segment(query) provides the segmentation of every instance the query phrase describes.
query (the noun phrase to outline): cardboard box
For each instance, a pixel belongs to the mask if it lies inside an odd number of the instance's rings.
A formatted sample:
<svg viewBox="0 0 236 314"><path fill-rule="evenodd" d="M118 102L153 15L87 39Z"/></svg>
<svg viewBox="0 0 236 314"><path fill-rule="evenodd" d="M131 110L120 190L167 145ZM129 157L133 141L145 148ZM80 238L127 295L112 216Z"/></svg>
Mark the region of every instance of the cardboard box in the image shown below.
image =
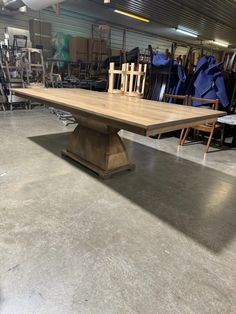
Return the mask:
<svg viewBox="0 0 236 314"><path fill-rule="evenodd" d="M88 62L88 40L87 38L79 37L71 37L69 42L70 58L71 61L76 62L79 60L83 61L84 62Z"/></svg>
<svg viewBox="0 0 236 314"><path fill-rule="evenodd" d="M88 49L88 40L87 38L79 37L70 37L70 39L69 43L70 47L72 50L75 49L80 52L83 53L87 53Z"/></svg>
<svg viewBox="0 0 236 314"><path fill-rule="evenodd" d="M99 58L100 59L104 60L108 54L108 49L107 42L104 40L95 39L89 38L89 39L81 37L71 37L70 40L69 44L70 54L70 60L76 63L79 59L80 60L84 62L90 62L94 61ZM101 57L102 54L102 59Z"/></svg>

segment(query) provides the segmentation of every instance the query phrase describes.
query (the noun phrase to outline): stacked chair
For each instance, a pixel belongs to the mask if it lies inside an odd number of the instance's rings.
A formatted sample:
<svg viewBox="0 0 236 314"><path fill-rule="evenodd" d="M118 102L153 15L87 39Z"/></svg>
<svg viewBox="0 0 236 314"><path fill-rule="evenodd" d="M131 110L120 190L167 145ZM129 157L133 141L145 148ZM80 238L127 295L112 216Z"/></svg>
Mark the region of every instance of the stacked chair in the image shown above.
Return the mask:
<svg viewBox="0 0 236 314"><path fill-rule="evenodd" d="M123 94L127 96L143 98L144 94L145 85L147 68L147 64L140 64L136 66L134 63L129 64L129 63L122 64L122 68L117 70L114 63L110 63L109 74L109 87L108 92L115 94Z"/></svg>

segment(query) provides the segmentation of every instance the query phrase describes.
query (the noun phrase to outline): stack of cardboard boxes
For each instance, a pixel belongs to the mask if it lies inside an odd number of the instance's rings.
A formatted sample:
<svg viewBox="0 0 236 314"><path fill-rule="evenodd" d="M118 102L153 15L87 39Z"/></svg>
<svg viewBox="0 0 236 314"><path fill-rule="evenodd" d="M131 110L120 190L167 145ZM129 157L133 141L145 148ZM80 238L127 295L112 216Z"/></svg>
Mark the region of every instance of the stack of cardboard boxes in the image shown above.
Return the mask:
<svg viewBox="0 0 236 314"><path fill-rule="evenodd" d="M101 40L89 38L77 37L71 37L69 46L70 52L70 60L74 62L80 61L85 62L91 62L102 61L108 57L110 53L109 54L109 49L106 41L105 40Z"/></svg>
<svg viewBox="0 0 236 314"><path fill-rule="evenodd" d="M71 37L69 41L70 60L70 61L75 62L76 62L79 60L83 61L84 62L89 62L88 59L88 40L87 38L79 37Z"/></svg>

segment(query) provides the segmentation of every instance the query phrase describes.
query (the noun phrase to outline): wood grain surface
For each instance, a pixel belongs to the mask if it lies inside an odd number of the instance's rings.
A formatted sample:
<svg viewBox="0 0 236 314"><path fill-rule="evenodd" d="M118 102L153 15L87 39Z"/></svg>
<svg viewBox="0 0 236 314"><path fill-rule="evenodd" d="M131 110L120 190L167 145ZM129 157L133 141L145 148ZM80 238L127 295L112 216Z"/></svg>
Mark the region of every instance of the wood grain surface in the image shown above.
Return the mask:
<svg viewBox="0 0 236 314"><path fill-rule="evenodd" d="M97 119L102 122L108 125L143 135L150 135L160 132L176 130L185 127L197 125L203 123L215 121L220 116L225 115L225 112L179 105L142 99L107 93L91 91L80 89L49 89L37 87L21 89L13 89L14 93L19 96L30 99L69 111L73 114L81 114L87 118Z"/></svg>

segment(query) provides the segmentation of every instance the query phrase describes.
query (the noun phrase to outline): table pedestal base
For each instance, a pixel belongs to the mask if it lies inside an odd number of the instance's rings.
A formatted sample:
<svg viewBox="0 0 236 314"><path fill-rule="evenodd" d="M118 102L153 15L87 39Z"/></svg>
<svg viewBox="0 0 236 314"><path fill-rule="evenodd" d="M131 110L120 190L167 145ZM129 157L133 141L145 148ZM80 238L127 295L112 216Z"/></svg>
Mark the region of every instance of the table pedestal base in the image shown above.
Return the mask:
<svg viewBox="0 0 236 314"><path fill-rule="evenodd" d="M103 178L109 177L113 174L126 170L133 170L135 165L130 164L126 149L120 137L117 133L120 129L113 128L95 120L88 119L84 117L76 117L79 124L78 125L72 134L67 149L62 152L62 154L78 162L96 173Z"/></svg>

